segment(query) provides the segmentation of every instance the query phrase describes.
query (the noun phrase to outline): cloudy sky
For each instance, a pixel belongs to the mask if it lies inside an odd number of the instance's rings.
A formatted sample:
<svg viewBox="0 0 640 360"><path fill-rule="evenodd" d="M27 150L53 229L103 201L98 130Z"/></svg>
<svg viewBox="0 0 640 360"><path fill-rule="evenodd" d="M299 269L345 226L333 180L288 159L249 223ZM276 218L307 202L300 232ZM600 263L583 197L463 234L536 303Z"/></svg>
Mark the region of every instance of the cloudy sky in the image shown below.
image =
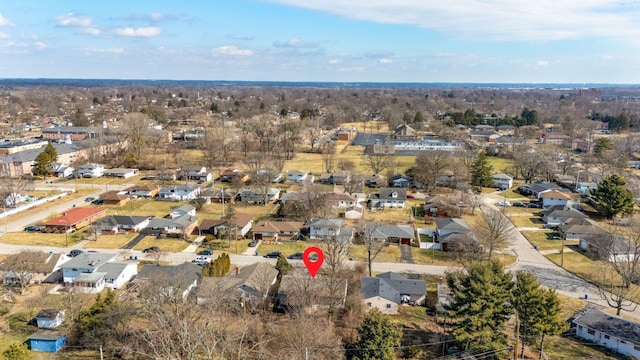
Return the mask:
<svg viewBox="0 0 640 360"><path fill-rule="evenodd" d="M640 0L271 0L199 0L179 1L151 0L69 1L30 0L4 1L0 2L0 78L101 78L146 79L383 82L429 82L640 83Z"/></svg>

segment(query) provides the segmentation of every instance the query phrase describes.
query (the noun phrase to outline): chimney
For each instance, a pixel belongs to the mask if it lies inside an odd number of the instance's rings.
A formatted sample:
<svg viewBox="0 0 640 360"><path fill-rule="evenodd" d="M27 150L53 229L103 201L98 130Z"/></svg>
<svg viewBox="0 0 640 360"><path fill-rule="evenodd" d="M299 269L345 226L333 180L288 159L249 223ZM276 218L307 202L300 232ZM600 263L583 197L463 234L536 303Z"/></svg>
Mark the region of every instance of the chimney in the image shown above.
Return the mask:
<svg viewBox="0 0 640 360"><path fill-rule="evenodd" d="M236 276L239 276L240 271L240 267L236 266L235 270L236 274Z"/></svg>

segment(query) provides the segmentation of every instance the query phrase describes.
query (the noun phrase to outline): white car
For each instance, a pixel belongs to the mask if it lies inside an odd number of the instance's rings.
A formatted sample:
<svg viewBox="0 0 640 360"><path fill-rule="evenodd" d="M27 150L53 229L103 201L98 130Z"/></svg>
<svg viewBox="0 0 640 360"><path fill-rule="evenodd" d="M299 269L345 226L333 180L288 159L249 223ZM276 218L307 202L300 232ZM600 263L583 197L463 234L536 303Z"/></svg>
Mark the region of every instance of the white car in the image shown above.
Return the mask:
<svg viewBox="0 0 640 360"><path fill-rule="evenodd" d="M510 207L512 205L507 201L498 201L500 202L496 202L496 206L506 207Z"/></svg>
<svg viewBox="0 0 640 360"><path fill-rule="evenodd" d="M211 262L211 258L204 256L198 256L191 262L200 263L207 263Z"/></svg>

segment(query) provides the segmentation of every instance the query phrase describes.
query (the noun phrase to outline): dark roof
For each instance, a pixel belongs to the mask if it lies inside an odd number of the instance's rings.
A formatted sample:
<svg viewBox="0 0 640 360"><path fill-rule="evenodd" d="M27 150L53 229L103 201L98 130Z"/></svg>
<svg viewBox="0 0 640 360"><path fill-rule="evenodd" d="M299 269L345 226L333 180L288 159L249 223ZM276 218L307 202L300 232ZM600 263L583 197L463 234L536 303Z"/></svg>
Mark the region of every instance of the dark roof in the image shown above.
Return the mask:
<svg viewBox="0 0 640 360"><path fill-rule="evenodd" d="M414 301L418 298L426 295L426 282L422 280L407 279L401 275L391 272L387 272L374 277L362 277L361 292L364 299L376 296L378 296L400 304L401 295L409 295Z"/></svg>
<svg viewBox="0 0 640 360"><path fill-rule="evenodd" d="M548 212L546 211L544 212L545 216L549 217L564 218L587 218L587 216L577 210L568 208L570 209L562 210L554 209Z"/></svg>
<svg viewBox="0 0 640 360"><path fill-rule="evenodd" d="M0 265L0 270L11 271L25 271L37 273L49 273L53 271L57 263L64 254L54 253L46 253L42 251L22 251L22 252L8 256Z"/></svg>
<svg viewBox="0 0 640 360"><path fill-rule="evenodd" d="M178 281L181 288L186 289L199 279L201 274L202 268L194 263L183 263L178 265L165 265L147 264L142 267L136 277L135 282L144 281L165 279L168 278L176 279Z"/></svg>
<svg viewBox="0 0 640 360"><path fill-rule="evenodd" d="M408 238L412 239L415 238L414 232L412 227L407 225L390 225L372 224L368 224L365 228L365 237L373 236L373 238Z"/></svg>
<svg viewBox="0 0 640 360"><path fill-rule="evenodd" d="M64 310L50 309L42 309L44 310L40 310L36 316L38 318L51 319L55 319L61 311L65 311Z"/></svg>
<svg viewBox="0 0 640 360"><path fill-rule="evenodd" d="M379 199L389 200L387 199L406 200L407 198L406 193L406 189L402 188L380 188L378 196ZM394 193L398 194L397 195L396 197L392 197L393 192Z"/></svg>
<svg viewBox="0 0 640 360"><path fill-rule="evenodd" d="M467 232L471 230L468 224L465 219L459 218L436 218L436 229L443 230L459 232Z"/></svg>
<svg viewBox="0 0 640 360"><path fill-rule="evenodd" d="M552 182L553 183L539 183L527 184L523 185L523 188L525 188L532 192L539 193L543 191L550 190L569 191L565 189L564 189L557 184Z"/></svg>
<svg viewBox="0 0 640 360"><path fill-rule="evenodd" d="M580 325L590 328L617 338L631 342L635 344L640 344L640 323L631 321L617 316L606 313L596 308L590 308L586 310L579 316L573 320L574 323Z"/></svg>
<svg viewBox="0 0 640 360"><path fill-rule="evenodd" d="M92 133L96 133L100 130L97 128L86 127L78 126L57 126L59 127L47 128L42 128L41 131L43 133L51 133L55 134L59 133L63 134L74 133L78 134L81 133L85 133L89 134Z"/></svg>
<svg viewBox="0 0 640 360"><path fill-rule="evenodd" d="M65 336L62 332L53 330L40 330L35 333L29 336L30 341L31 340L44 340L55 341Z"/></svg>

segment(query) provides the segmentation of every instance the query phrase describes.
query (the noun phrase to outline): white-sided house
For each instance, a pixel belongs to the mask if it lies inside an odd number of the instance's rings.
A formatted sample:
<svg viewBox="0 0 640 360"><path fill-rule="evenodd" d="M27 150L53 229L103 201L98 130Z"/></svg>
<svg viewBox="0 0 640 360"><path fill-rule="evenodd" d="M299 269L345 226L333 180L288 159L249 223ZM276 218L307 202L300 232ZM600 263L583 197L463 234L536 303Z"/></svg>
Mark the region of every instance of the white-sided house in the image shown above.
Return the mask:
<svg viewBox="0 0 640 360"><path fill-rule="evenodd" d="M605 347L611 351L638 359L640 359L640 323L632 321L610 314L604 312L596 308L589 308L583 312L573 320L576 330L576 336Z"/></svg>
<svg viewBox="0 0 640 360"><path fill-rule="evenodd" d="M406 204L407 197L406 193L406 189L402 188L380 188L379 193L371 195L370 204L371 208L381 207L398 208L405 208Z"/></svg>
<svg viewBox="0 0 640 360"><path fill-rule="evenodd" d="M364 213L364 208L359 206L350 206L352 207L348 207L345 209L344 218L350 220L355 220L360 219L363 217Z"/></svg>
<svg viewBox="0 0 640 360"><path fill-rule="evenodd" d="M513 184L513 177L509 175L503 173L500 173L492 175L493 183L493 187L506 190L512 188Z"/></svg>
<svg viewBox="0 0 640 360"><path fill-rule="evenodd" d="M113 261L117 254L92 253L82 253L69 261L62 266L63 278L64 283L73 285L74 289L80 292L91 293L100 293L104 288L117 289L121 287L137 275L137 262L117 262Z"/></svg>
<svg viewBox="0 0 640 360"><path fill-rule="evenodd" d="M570 194L570 193L561 192L556 190L548 190L550 191L545 191L540 194L538 198L542 199L542 203L543 207L560 206L569 207L573 207L579 204L579 200L574 200Z"/></svg>
<svg viewBox="0 0 640 360"><path fill-rule="evenodd" d="M194 206L189 204L186 204L179 207L172 209L169 214L170 218L173 219L178 218L185 215L195 216L196 214L196 209Z"/></svg>
<svg viewBox="0 0 640 360"><path fill-rule="evenodd" d="M635 262L640 254L636 255L635 252L635 247L625 237L603 234L597 235L586 235L579 237L579 248L584 251L586 255L596 260L605 260L611 262L620 263L628 261Z"/></svg>
<svg viewBox="0 0 640 360"><path fill-rule="evenodd" d="M77 171L77 175L84 178L101 177L104 175L104 166L100 164L90 163L78 167Z"/></svg>
<svg viewBox="0 0 640 360"><path fill-rule="evenodd" d="M194 185L183 184L178 186L165 187L161 188L158 194L158 199L178 201L193 200L199 196L201 188L199 185L194 184Z"/></svg>
<svg viewBox="0 0 640 360"><path fill-rule="evenodd" d="M49 309L44 309L39 311L36 317L37 328L42 328L51 329L56 328L64 322L65 318L65 310Z"/></svg>
<svg viewBox="0 0 640 360"><path fill-rule="evenodd" d="M361 295L368 308L378 308L382 313L389 314L397 314L398 307L402 304L424 305L426 298L426 282L422 280L408 279L398 274L390 272L380 274L375 277L363 277L361 280Z"/></svg>
<svg viewBox="0 0 640 360"><path fill-rule="evenodd" d="M64 178L70 177L73 176L74 172L74 168L61 163L53 163L51 166L51 170L53 175L57 177Z"/></svg>
<svg viewBox="0 0 640 360"><path fill-rule="evenodd" d="M103 175L106 177L122 178L125 179L132 177L138 174L138 169L126 168L115 168L111 169L105 169Z"/></svg>
<svg viewBox="0 0 640 360"><path fill-rule="evenodd" d="M576 185L576 191L582 194L589 195L591 191L596 190L598 186L598 184L594 182L578 182Z"/></svg>
<svg viewBox="0 0 640 360"><path fill-rule="evenodd" d="M288 170L286 173L286 180L289 181L297 183L301 183L305 181L309 175L309 172L302 170Z"/></svg>

